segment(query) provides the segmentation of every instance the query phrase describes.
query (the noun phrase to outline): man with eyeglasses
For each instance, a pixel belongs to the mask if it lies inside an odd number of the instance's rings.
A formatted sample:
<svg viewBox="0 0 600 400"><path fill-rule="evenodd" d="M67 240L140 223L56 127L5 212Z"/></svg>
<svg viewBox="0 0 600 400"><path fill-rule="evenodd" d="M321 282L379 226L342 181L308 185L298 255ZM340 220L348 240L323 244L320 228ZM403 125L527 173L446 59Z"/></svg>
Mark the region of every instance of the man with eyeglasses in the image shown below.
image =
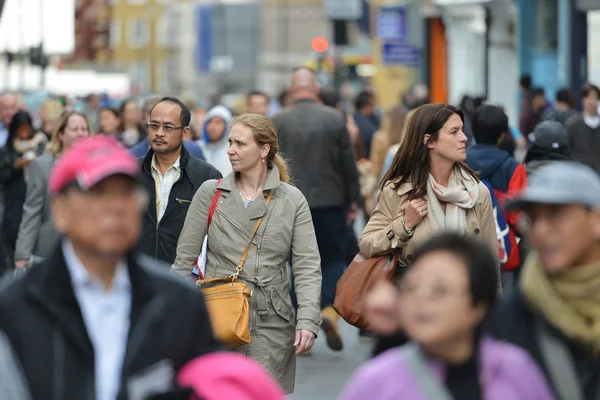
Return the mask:
<svg viewBox="0 0 600 400"><path fill-rule="evenodd" d="M191 157L183 145L184 140L188 139L191 134L190 122L191 112L184 103L175 97L164 97L150 110L150 118L147 123L148 139L151 148L142 160L142 175L141 182L148 194L150 201L144 216L142 232L139 243L140 251L151 256L156 260L165 262L171 265L175 260L177 242L186 217L187 211L194 195L204 181L221 178L220 172L209 164L195 157Z"/></svg>

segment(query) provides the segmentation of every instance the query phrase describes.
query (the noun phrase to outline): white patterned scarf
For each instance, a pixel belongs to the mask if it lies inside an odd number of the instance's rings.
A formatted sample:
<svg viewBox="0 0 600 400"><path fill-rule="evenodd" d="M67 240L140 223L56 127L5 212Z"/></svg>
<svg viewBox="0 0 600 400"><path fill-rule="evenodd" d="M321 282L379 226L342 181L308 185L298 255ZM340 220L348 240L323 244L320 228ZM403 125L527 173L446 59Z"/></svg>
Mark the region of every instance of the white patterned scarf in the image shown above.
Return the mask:
<svg viewBox="0 0 600 400"><path fill-rule="evenodd" d="M478 182L460 166L454 168L450 177L448 187L445 187L437 183L430 173L427 188L427 193L429 212L431 214L434 226L436 232L453 232L466 233L468 229L466 218L466 210L474 207L478 200L479 196L479 191ZM445 214L440 202L446 203L446 207Z"/></svg>

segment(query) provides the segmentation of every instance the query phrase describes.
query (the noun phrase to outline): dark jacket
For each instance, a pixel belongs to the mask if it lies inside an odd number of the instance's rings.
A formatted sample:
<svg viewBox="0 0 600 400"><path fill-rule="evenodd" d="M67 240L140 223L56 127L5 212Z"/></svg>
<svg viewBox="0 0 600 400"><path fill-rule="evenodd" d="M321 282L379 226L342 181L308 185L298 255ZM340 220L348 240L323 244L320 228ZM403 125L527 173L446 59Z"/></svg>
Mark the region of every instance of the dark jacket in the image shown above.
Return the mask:
<svg viewBox="0 0 600 400"><path fill-rule="evenodd" d="M4 214L1 226L3 239L10 249L14 250L19 230L22 214L22 210L25 200L27 187L24 173L24 169L14 169L14 163L22 156L6 146L0 149L0 183L3 187L4 201ZM41 153L43 147L41 144L37 153Z"/></svg>
<svg viewBox="0 0 600 400"><path fill-rule="evenodd" d="M152 149L147 153L146 158L140 159L142 166L141 183L149 195L149 204L144 216L141 236L139 242L139 250L143 253L165 262L171 265L175 261L177 242L190 204L194 195L200 186L207 180L218 179L222 177L219 171L209 164L197 158L193 157L182 146L180 162L181 173L179 179L172 187L167 207L161 221L157 223L156 202L156 190L155 183L151 170L151 164L154 153Z"/></svg>
<svg viewBox="0 0 600 400"><path fill-rule="evenodd" d="M490 145L482 144L476 144L467 149L467 157L466 162L468 166L479 173L480 178L488 181L494 190L494 192L500 204L503 204L508 195L519 191L526 187L527 183L527 175L524 166L516 161L510 154L505 151ZM511 251L508 256L508 260L502 266L503 270L515 270L520 265L521 257L518 245L516 239L516 226L519 214L507 212L505 216L509 226L509 237L511 245Z"/></svg>
<svg viewBox="0 0 600 400"><path fill-rule="evenodd" d="M277 129L280 151L286 156L290 166L293 183L299 188L306 198L310 208L346 207L352 202L358 202L360 194L358 175L351 143L343 113L336 109L325 106L309 99L303 99L275 115L272 120Z"/></svg>
<svg viewBox="0 0 600 400"><path fill-rule="evenodd" d="M543 370L552 386L554 383L548 373L548 367L542 356L536 335L535 321L540 317L550 333L566 345L569 351L581 382L586 400L597 400L600 396L600 356L593 357L591 349L586 349L565 337L560 331L546 322L545 318L532 310L520 290L516 289L504 296L496 307L489 321L488 328L489 332L497 338L516 345L526 350L529 354Z"/></svg>
<svg viewBox="0 0 600 400"><path fill-rule="evenodd" d="M592 128L585 123L582 115L578 115L570 119L567 123L566 129L567 133L569 147L574 160L587 165L594 169L596 172L600 173L600 127Z"/></svg>
<svg viewBox="0 0 600 400"><path fill-rule="evenodd" d="M33 399L95 399L94 352L71 281L62 250L60 245L56 252L44 262L34 266L18 278L8 278L0 284L0 331L6 334L20 362ZM131 255L127 259L131 284L132 300L129 337L123 365L121 386L119 399L127 399L126 393L128 380L164 360L171 361L175 372L189 360L200 355L219 350L221 346L213 335L207 310L199 290L166 272L166 268L159 268L149 265L153 262L144 256L138 257Z"/></svg>

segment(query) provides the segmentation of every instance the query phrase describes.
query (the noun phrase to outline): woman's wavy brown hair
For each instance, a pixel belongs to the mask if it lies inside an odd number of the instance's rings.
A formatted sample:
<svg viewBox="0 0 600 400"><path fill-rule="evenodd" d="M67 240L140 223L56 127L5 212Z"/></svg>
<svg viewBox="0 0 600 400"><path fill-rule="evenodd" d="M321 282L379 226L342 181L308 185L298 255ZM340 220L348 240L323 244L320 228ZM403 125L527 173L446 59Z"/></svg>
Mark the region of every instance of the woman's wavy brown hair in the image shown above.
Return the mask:
<svg viewBox="0 0 600 400"><path fill-rule="evenodd" d="M440 130L452 115L457 114L464 123L464 116L463 111L449 104L427 104L416 109L409 119L406 134L399 149L394 158L390 167L381 182L381 190L389 181L397 181L392 185L396 189L405 183L411 182L413 188L408 194L409 199L421 198L426 194L428 178L430 171L430 160L428 144L437 140ZM475 172L463 162L457 163L479 183L479 178ZM431 135L426 144L423 139L425 135Z"/></svg>
<svg viewBox="0 0 600 400"><path fill-rule="evenodd" d="M281 182L289 183L291 178L287 164L284 158L278 153L279 147L278 142L278 138L275 126L269 118L258 114L244 114L233 118L231 125L240 124L246 126L252 130L255 140L259 147L266 145L271 146L267 158L267 162L272 163L278 167Z"/></svg>

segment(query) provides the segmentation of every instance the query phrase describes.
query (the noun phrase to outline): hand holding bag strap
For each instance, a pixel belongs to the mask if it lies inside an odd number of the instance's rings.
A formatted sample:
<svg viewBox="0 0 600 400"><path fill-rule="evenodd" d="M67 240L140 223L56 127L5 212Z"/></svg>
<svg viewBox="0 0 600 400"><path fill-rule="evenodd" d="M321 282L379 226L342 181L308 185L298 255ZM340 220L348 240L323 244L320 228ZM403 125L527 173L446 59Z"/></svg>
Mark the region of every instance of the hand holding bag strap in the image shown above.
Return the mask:
<svg viewBox="0 0 600 400"><path fill-rule="evenodd" d="M253 230L251 239L248 245L243 254L234 274L230 276L230 277L234 283L236 281L243 268L243 266L249 254L254 237L256 234L263 219L262 215L256 222ZM271 190L266 200L267 207L269 205L273 195L274 190Z"/></svg>

